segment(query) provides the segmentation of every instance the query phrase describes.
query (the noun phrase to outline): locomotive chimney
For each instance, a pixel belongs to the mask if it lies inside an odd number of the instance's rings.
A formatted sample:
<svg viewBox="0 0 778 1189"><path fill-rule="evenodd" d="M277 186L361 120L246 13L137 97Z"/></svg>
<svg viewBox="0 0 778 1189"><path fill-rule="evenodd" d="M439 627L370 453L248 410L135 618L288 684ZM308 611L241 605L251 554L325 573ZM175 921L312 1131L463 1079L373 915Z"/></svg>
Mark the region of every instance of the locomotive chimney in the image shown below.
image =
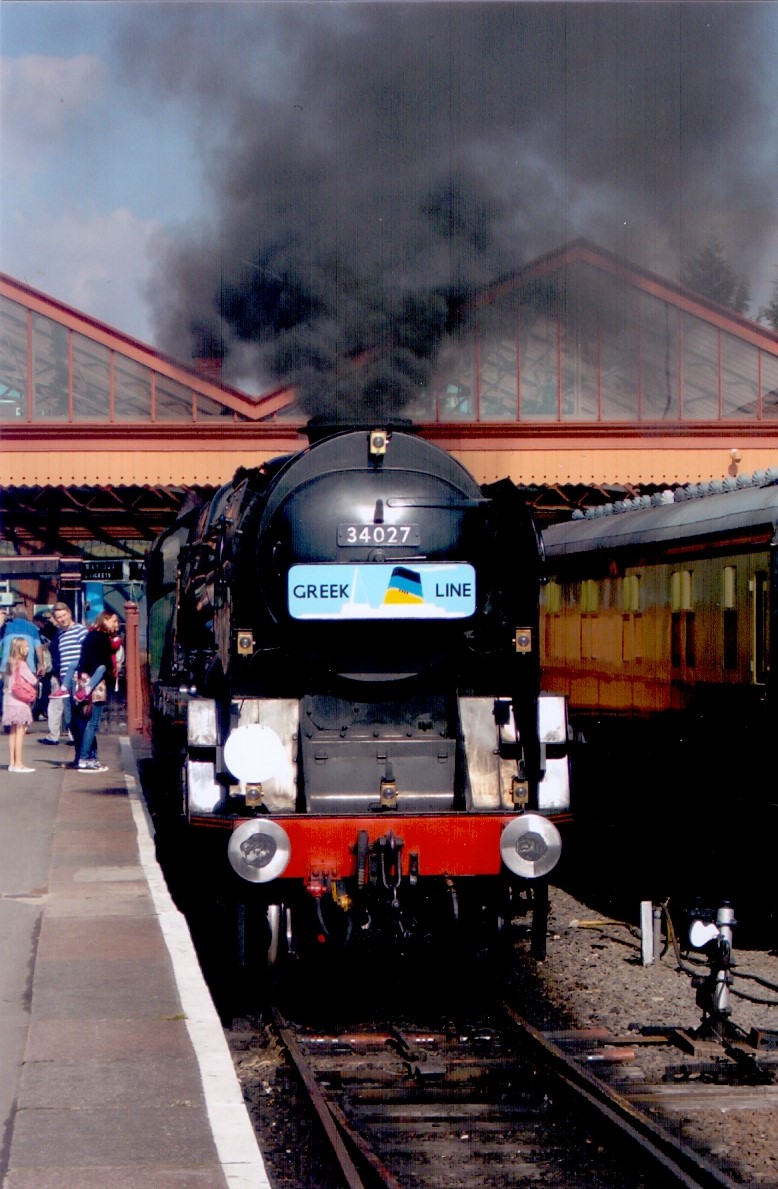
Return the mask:
<svg viewBox="0 0 778 1189"><path fill-rule="evenodd" d="M196 356L193 361L195 370L203 377L215 383L221 383L223 360L223 355L210 355L208 356Z"/></svg>
<svg viewBox="0 0 778 1189"><path fill-rule="evenodd" d="M191 330L194 342L193 353L193 364L196 371L205 378L216 383L221 383L222 370L225 353L223 341L214 329L201 323L192 323Z"/></svg>

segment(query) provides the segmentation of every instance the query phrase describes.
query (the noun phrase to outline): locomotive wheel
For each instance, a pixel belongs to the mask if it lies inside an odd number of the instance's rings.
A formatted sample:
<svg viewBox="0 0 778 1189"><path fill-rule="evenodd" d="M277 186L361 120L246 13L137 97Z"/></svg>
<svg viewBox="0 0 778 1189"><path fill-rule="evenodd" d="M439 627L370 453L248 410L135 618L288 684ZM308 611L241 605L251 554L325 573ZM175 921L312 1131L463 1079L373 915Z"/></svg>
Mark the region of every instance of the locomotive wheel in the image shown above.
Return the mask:
<svg viewBox="0 0 778 1189"><path fill-rule="evenodd" d="M270 936L267 954L267 962L270 969L277 970L293 952L293 939L291 910L289 906L282 904L268 904L267 913L267 919Z"/></svg>
<svg viewBox="0 0 778 1189"><path fill-rule="evenodd" d="M549 908L549 885L547 879L539 879L533 883L532 888L533 909L532 914L531 937L530 951L533 958L541 961L546 958L546 951Z"/></svg>
<svg viewBox="0 0 778 1189"><path fill-rule="evenodd" d="M546 879L522 882L472 878L457 880L455 889L448 889L450 915L445 937L453 952L462 953L477 961L502 963L510 958L515 936L513 924L516 917L527 916L531 956L542 961L546 956L549 904L549 885Z"/></svg>
<svg viewBox="0 0 778 1189"><path fill-rule="evenodd" d="M476 958L495 956L508 942L511 935L511 924L514 913L511 896L511 888L500 881L466 876L455 881L446 881L439 895L429 901L427 919L432 939L455 953L467 952Z"/></svg>
<svg viewBox="0 0 778 1189"><path fill-rule="evenodd" d="M266 904L258 899L239 898L234 907L237 978L243 998L250 1002L256 1000L257 995L267 994L275 981L285 973L289 962L295 955L292 927L292 908L284 902Z"/></svg>
<svg viewBox="0 0 778 1189"><path fill-rule="evenodd" d="M231 1012L241 1014L257 1010L257 1004L268 991L268 966L267 957L270 945L270 930L264 904L240 898L232 905L234 936L233 964L229 964L234 973L230 984Z"/></svg>
<svg viewBox="0 0 778 1189"><path fill-rule="evenodd" d="M237 963L240 971L250 978L261 978L266 968L271 945L271 927L264 904L240 898L236 905L236 935Z"/></svg>

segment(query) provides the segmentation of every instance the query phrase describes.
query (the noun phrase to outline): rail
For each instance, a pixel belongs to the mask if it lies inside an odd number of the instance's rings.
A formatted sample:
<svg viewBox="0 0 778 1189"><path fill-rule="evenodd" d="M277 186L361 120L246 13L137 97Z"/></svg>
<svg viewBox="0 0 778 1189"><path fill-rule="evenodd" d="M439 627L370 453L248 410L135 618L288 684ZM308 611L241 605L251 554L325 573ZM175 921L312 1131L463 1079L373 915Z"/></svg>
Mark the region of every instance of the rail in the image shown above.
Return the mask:
<svg viewBox="0 0 778 1189"><path fill-rule="evenodd" d="M436 1160L457 1160L467 1133L478 1134L478 1143L469 1148L469 1167L456 1167L463 1187L482 1183L485 1167L476 1165L482 1147L485 1161L498 1161L508 1180L549 1171L556 1186L589 1184L579 1177L577 1157L584 1146L580 1127L548 1115L548 1106L566 1118L570 1102L585 1106L588 1116L586 1144L592 1134L603 1133L605 1162L614 1158L614 1151L627 1145L636 1153L635 1184L644 1184L647 1175L663 1185L695 1189L734 1189L735 1182L700 1153L682 1143L627 1098L585 1069L577 1053L568 1053L550 1037L533 1027L505 1003L497 1009L495 1029L472 1030L470 1047L451 1035L413 1034L389 1024L365 1033L327 1035L307 1033L274 1011L274 1023L348 1189L401 1189L411 1174L415 1183L425 1184L423 1168L408 1175L409 1149L418 1149L428 1176ZM518 1129L522 1133L523 1165L510 1134ZM395 1127L400 1138L387 1146L387 1136ZM603 1183L601 1171L592 1173L594 1185ZM581 1119L579 1108L568 1117Z"/></svg>

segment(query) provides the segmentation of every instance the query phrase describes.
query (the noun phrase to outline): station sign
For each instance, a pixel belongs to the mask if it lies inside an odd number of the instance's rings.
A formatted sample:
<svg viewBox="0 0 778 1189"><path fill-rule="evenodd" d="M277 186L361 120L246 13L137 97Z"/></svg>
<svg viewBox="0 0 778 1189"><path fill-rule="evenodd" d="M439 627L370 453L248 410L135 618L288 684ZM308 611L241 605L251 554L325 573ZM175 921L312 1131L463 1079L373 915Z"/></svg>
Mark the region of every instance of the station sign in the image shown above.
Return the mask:
<svg viewBox="0 0 778 1189"><path fill-rule="evenodd" d="M81 575L84 582L104 582L117 583L143 580L144 562L139 560L104 560L102 561L86 561L82 562Z"/></svg>

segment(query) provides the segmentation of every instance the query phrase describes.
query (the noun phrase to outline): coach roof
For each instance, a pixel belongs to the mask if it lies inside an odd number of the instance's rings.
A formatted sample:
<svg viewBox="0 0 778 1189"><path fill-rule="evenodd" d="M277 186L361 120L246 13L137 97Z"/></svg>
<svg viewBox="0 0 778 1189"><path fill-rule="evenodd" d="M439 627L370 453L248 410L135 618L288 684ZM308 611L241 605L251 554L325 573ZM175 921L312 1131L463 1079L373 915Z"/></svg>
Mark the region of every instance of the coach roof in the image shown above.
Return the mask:
<svg viewBox="0 0 778 1189"><path fill-rule="evenodd" d="M550 526L542 531L546 554L549 559L580 553L636 547L699 538L711 538L730 535L744 529L753 532L761 529L773 535L778 524L778 482L772 481L760 486L745 487L734 491L682 499L646 508L630 509L610 515L581 518Z"/></svg>

